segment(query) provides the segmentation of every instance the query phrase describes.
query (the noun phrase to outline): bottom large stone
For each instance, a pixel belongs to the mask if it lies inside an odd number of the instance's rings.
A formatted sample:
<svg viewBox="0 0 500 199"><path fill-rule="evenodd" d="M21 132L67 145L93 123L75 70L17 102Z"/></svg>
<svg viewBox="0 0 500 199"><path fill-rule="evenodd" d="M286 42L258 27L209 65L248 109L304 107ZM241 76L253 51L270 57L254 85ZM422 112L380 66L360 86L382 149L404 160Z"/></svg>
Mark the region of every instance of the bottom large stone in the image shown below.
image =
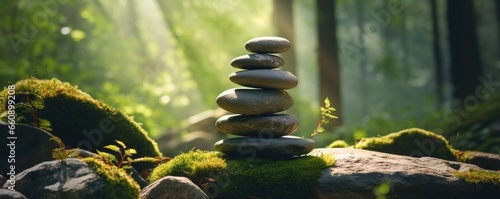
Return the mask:
<svg viewBox="0 0 500 199"><path fill-rule="evenodd" d="M231 156L243 157L247 157L251 158L256 157L291 157L306 154L313 150L315 146L315 142L313 140L294 136L285 136L278 138L249 138L243 137L223 139L214 144L216 150Z"/></svg>

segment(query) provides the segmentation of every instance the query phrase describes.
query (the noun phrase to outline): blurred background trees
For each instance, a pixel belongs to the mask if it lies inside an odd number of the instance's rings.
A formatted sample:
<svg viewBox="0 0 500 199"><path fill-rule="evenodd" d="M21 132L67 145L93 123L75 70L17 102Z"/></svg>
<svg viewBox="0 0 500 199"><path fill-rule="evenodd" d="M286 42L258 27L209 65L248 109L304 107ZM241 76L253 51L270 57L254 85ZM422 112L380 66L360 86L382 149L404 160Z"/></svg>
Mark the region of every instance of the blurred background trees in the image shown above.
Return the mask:
<svg viewBox="0 0 500 199"><path fill-rule="evenodd" d="M352 144L359 138L386 134L410 127L420 127L443 134L459 149L473 149L500 153L500 132L498 123L500 103L495 101L500 92L500 17L498 0L431 0L427 1L391 0L356 1L336 0L227 0L207 1L185 0L174 1L160 0L144 0L75 1L61 0L37 1L5 0L0 7L0 86L6 86L26 77L57 78L69 82L95 97L134 116L155 139L167 135L174 137L187 136L190 117L207 110L217 109L214 99L221 91L236 86L228 80L228 74L237 70L229 65L230 59L247 53L242 45L250 38L268 35L282 36L292 41L292 50L282 55L287 63L283 69L294 72L299 79L299 87L289 90L296 102L289 112L299 118L301 126L296 135L309 137L319 119L319 108L325 97L329 97L340 119L331 123L328 132L315 137L319 148L337 139L343 139Z"/></svg>

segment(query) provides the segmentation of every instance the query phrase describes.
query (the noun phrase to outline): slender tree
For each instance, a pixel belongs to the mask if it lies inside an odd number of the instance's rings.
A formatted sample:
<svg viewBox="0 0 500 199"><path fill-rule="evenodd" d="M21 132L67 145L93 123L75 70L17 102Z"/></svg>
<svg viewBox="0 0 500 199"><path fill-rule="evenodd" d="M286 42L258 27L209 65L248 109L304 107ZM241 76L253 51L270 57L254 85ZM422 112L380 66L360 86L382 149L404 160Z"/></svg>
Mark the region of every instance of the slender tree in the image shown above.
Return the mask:
<svg viewBox="0 0 500 199"><path fill-rule="evenodd" d="M480 58L476 28L476 18L474 12L473 0L447 0L447 19L449 34L449 39L451 62L451 76L453 88L453 97L459 99L463 100L469 95L474 94L478 82L477 77L482 74L482 68Z"/></svg>
<svg viewBox="0 0 500 199"><path fill-rule="evenodd" d="M367 74L368 56L366 50L366 48L360 48L360 56L361 62L359 67L360 67L360 88L361 108L361 114L365 116L368 112L367 106L368 102L368 95L369 97L367 86L367 79L368 75ZM363 37L365 35L364 26L363 28L364 20L363 2L362 0L358 0L355 2L356 6L357 24L359 31L358 39L362 42L366 42Z"/></svg>
<svg viewBox="0 0 500 199"><path fill-rule="evenodd" d="M317 16L318 47L319 81L320 101L321 105L326 97L327 97L331 100L333 107L336 108L336 115L341 115L340 80L340 68L338 56L335 13L335 0L316 0ZM341 116L337 119L333 120L330 124L333 126L340 126L342 122Z"/></svg>
<svg viewBox="0 0 500 199"><path fill-rule="evenodd" d="M443 68L441 52L440 38L438 18L437 9L437 5L436 0L430 0L431 10L432 27L433 43L433 48L435 67L436 92L438 108L442 107L442 103L444 102L443 83Z"/></svg>
<svg viewBox="0 0 500 199"><path fill-rule="evenodd" d="M293 13L293 0L274 0L273 3L274 8L273 13L273 22L276 27L277 31L277 35L285 38L289 40L293 46L295 38L294 30ZM297 76L296 69L296 58L294 48L286 52L281 55L284 59L286 63L283 69L289 71Z"/></svg>

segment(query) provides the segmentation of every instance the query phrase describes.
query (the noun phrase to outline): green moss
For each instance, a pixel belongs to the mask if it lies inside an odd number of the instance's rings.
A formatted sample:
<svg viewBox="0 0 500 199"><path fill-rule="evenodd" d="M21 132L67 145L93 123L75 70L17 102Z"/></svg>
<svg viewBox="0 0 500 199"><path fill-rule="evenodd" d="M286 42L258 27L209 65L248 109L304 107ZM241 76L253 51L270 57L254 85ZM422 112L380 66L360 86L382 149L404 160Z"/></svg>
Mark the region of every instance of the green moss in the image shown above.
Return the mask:
<svg viewBox="0 0 500 199"><path fill-rule="evenodd" d="M105 179L104 189L106 193L102 198L121 198L125 199L129 198L132 199L136 199L140 198L140 187L124 170L117 167L106 164L101 161L94 158L84 158L82 160L92 167L99 175Z"/></svg>
<svg viewBox="0 0 500 199"><path fill-rule="evenodd" d="M149 176L148 181L153 182L162 178L169 175L174 176L182 176L186 177L190 179L195 183L200 181L202 176L209 176L210 172L227 171L227 165L224 159L221 158L223 154L216 152L205 152L198 150L187 153L184 153L177 156L166 163L159 166L154 169Z"/></svg>
<svg viewBox="0 0 500 199"><path fill-rule="evenodd" d="M273 160L256 158L257 159L235 159L224 157L221 153L215 152L204 152L199 150L179 155L170 161L155 168L148 180L152 182L168 175L183 176L190 178L196 184L201 187L209 178L217 185L208 190L208 194L220 198L243 198L248 197L271 198L310 198L314 192L315 187L318 179L321 175L322 170L333 165L335 161L331 155L318 157L312 156L296 157L298 158Z"/></svg>
<svg viewBox="0 0 500 199"><path fill-rule="evenodd" d="M336 140L326 147L327 148L346 148L350 146L343 140Z"/></svg>
<svg viewBox="0 0 500 199"><path fill-rule="evenodd" d="M50 133L61 138L68 147L77 147L95 152L96 149L102 149L104 145L115 144L115 140L123 141L128 147L136 149L138 153L135 157L153 156L151 157L161 156L155 141L149 138L146 131L130 117L126 115L122 112L107 105L101 101L94 99L90 95L67 83L59 81L58 79L42 80L31 78L17 82L15 90L18 95L17 104L22 104L22 93L43 99L43 109L36 110L36 116L41 119L48 120L52 130ZM23 117L25 121L17 121L20 123L24 123L33 125L33 117L30 111ZM5 104L7 96L7 91L5 88L0 94L0 99ZM134 165L139 172L146 168L144 165ZM1 106L0 112L5 111L6 106ZM17 113L22 111L16 108Z"/></svg>
<svg viewBox="0 0 500 199"><path fill-rule="evenodd" d="M389 134L385 136L370 138L364 138L354 145L354 148L376 151L395 154L420 157L427 156L456 161L457 159L455 154L456 150L452 148L446 139L440 135L418 128L410 128L394 133Z"/></svg>
<svg viewBox="0 0 500 199"><path fill-rule="evenodd" d="M470 161L474 156L476 152L474 151L461 151L457 152L457 157L458 161L463 162L469 163Z"/></svg>
<svg viewBox="0 0 500 199"><path fill-rule="evenodd" d="M481 170L469 170L471 171L461 172L453 172L454 175L458 178L462 179L471 184L475 184L479 186L488 185L493 185L498 186L499 189L500 187L500 172L489 171Z"/></svg>

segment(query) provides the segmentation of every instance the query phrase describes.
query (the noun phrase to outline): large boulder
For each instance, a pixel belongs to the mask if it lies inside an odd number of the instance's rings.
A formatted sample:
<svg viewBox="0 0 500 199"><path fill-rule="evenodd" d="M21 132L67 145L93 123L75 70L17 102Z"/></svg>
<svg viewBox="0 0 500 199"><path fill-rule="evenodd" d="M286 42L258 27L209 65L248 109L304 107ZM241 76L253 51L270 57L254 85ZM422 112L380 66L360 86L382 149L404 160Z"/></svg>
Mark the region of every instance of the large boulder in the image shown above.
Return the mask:
<svg viewBox="0 0 500 199"><path fill-rule="evenodd" d="M470 163L481 167L482 168L492 170L500 170L500 156L499 154L495 154L476 151L465 151L460 153L459 160L462 162Z"/></svg>
<svg viewBox="0 0 500 199"><path fill-rule="evenodd" d="M317 193L319 198L375 198L374 189L385 182L389 185L389 191L386 196L388 198L490 198L500 193L500 173L496 172L488 171L492 178L496 178L497 182L481 182L471 183L464 179L457 177L459 173L468 172L471 170L484 171L483 169L475 165L429 157L422 157L418 158L406 156L349 148L334 148L330 149L315 149L309 154L327 154L333 156L336 161L334 166L324 170L322 175L318 180Z"/></svg>
<svg viewBox="0 0 500 199"><path fill-rule="evenodd" d="M141 199L206 199L210 198L198 187L192 181L185 177L167 176L158 180L141 190Z"/></svg>
<svg viewBox="0 0 500 199"><path fill-rule="evenodd" d="M115 140L119 140L125 143L128 148L133 148L137 150L136 157L152 156L151 157L161 156L156 142L149 138L146 131L136 122L130 117L118 110L109 106L102 101L92 98L90 95L67 83L54 78L49 80L40 80L33 78L18 81L15 85L15 94L16 118L17 122L47 129L51 134L61 138L68 148L79 148L93 152L97 149L102 149L105 145L116 144ZM4 103L0 107L0 114L8 109L7 105L8 99L8 90L4 89L0 94L0 101ZM140 172L154 165L133 165Z"/></svg>
<svg viewBox="0 0 500 199"><path fill-rule="evenodd" d="M139 187L125 171L116 167L108 165L94 158L88 158L82 159L70 158L63 161L59 160L44 162L27 169L16 175L15 190L20 192L28 198L33 199L40 198L40 199L63 198L79 199L92 198L129 198L138 199L140 190ZM6 183L3 188L7 188L10 183Z"/></svg>
<svg viewBox="0 0 500 199"><path fill-rule="evenodd" d="M433 132L418 128L408 128L410 129L405 129L398 132L388 134L384 136L377 137L363 138L353 146L355 148L402 155L408 156L421 157L429 156L449 160L457 160L456 154L457 150L453 149L446 139L442 136Z"/></svg>

